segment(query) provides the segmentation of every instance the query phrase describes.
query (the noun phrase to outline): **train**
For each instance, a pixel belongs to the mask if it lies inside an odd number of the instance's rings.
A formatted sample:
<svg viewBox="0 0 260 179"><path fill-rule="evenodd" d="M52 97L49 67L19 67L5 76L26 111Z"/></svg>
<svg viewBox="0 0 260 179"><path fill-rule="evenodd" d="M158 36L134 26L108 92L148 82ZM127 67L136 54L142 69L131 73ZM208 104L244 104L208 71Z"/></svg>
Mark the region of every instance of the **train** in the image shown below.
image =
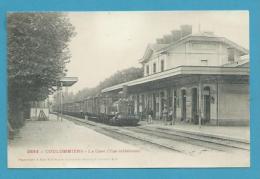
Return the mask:
<svg viewBox="0 0 260 179"><path fill-rule="evenodd" d="M63 114L80 118L96 122L117 126L137 126L140 120L140 117L134 113L134 101L127 98L120 97L120 95L112 96L108 96L96 95L98 96L93 96L79 101L67 103L63 104L61 109L58 104L54 108L54 112L61 112L62 108L62 114Z"/></svg>

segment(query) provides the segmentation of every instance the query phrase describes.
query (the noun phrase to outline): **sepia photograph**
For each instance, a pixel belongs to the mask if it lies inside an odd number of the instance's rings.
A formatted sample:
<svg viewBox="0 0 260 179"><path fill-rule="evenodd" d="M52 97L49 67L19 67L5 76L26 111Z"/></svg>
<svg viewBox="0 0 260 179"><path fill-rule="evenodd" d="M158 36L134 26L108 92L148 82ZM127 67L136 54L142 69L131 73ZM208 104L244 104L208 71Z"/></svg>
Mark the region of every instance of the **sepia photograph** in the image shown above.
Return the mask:
<svg viewBox="0 0 260 179"><path fill-rule="evenodd" d="M107 11L57 12L7 12L6 17L7 34L8 108L7 129L8 133L7 146L8 168L197 168L250 167L250 97L249 86L250 72L249 11L220 11L207 10L203 11Z"/></svg>

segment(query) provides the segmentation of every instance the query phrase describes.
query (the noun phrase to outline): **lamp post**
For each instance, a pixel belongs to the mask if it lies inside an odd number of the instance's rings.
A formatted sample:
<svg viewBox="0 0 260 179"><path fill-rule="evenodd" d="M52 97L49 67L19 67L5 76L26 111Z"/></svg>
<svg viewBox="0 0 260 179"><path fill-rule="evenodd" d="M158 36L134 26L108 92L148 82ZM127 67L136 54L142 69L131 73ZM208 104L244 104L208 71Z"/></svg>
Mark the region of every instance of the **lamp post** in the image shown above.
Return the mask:
<svg viewBox="0 0 260 179"><path fill-rule="evenodd" d="M63 92L62 90L63 86L66 87L72 86L74 84L78 81L78 78L76 77L63 77L59 80L57 88L58 87L60 90L59 94L60 96L60 101L59 99L60 107L60 116L62 122L63 108ZM59 117L58 118L59 120Z"/></svg>
<svg viewBox="0 0 260 179"><path fill-rule="evenodd" d="M61 82L60 93L60 114L61 120L62 122L62 118L63 104L63 98L62 100L63 96L63 90L62 92L63 82Z"/></svg>

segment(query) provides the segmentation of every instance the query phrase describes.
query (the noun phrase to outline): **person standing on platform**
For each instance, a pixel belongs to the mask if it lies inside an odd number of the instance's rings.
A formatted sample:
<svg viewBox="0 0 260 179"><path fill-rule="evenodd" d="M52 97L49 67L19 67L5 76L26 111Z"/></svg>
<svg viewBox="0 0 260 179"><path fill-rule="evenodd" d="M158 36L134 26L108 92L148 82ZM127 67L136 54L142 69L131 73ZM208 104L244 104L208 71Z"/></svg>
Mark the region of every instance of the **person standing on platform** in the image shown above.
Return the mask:
<svg viewBox="0 0 260 179"><path fill-rule="evenodd" d="M163 111L163 120L165 125L167 125L167 121L168 113L166 105L165 104Z"/></svg>
<svg viewBox="0 0 260 179"><path fill-rule="evenodd" d="M173 111L172 106L169 110L169 117L170 125L173 125Z"/></svg>
<svg viewBox="0 0 260 179"><path fill-rule="evenodd" d="M148 111L148 123L152 123L152 122L153 118L152 120L153 112L151 108L149 108Z"/></svg>

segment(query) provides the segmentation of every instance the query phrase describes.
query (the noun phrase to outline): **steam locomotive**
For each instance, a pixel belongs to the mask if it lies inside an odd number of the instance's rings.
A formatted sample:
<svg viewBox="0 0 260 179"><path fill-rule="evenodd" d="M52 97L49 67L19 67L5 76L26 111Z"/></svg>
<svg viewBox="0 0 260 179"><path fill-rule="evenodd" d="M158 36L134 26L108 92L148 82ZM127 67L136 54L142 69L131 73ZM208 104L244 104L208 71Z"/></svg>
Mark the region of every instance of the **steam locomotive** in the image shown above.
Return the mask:
<svg viewBox="0 0 260 179"><path fill-rule="evenodd" d="M118 96L103 96L99 95L97 96L89 97L83 100L75 102L67 103L63 104L62 109L63 114L72 116L89 120L96 122L104 123L109 125L124 126L133 126L138 125L139 120L139 116L134 113L134 103L132 100ZM56 112L61 111L56 106Z"/></svg>

